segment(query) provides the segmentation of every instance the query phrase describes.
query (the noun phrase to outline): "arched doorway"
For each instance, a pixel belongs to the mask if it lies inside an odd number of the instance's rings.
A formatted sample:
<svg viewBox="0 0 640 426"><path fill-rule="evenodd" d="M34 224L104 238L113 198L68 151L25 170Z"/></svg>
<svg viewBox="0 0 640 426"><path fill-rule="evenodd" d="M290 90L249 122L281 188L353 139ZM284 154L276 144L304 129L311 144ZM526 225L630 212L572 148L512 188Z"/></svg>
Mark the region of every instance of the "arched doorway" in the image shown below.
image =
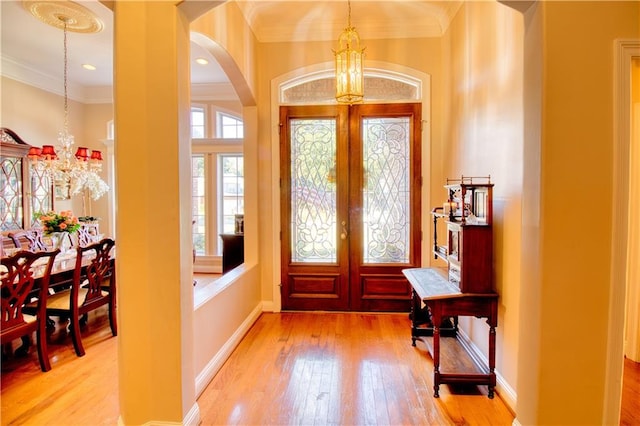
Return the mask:
<svg viewBox="0 0 640 426"><path fill-rule="evenodd" d="M419 160L421 164L430 165L430 125L431 105L422 101L430 99L430 75L391 63L371 62L371 68L365 69L365 104L374 103L388 103L395 104L411 102L420 102L422 109L420 123L422 129L421 146ZM279 160L273 164L272 175L272 186L280 189L280 171L279 134L280 125L279 110L282 105L335 105L334 92L334 72L332 63L325 63L292 72L272 80L272 92L278 96L272 96L272 116L275 120L272 126L272 158ZM274 312L282 309L280 256L274 255L272 262ZM280 203L282 191L274 191L272 202L276 209L272 225L274 229L281 229L280 218ZM429 184L425 182L420 190L420 202L424 205L429 195ZM282 245L280 239L274 239L272 245L274 254L282 253ZM427 250L423 247L417 263L428 263ZM429 222L422 214L420 229L429 229ZM429 171L422 168L422 176L429 176Z"/></svg>

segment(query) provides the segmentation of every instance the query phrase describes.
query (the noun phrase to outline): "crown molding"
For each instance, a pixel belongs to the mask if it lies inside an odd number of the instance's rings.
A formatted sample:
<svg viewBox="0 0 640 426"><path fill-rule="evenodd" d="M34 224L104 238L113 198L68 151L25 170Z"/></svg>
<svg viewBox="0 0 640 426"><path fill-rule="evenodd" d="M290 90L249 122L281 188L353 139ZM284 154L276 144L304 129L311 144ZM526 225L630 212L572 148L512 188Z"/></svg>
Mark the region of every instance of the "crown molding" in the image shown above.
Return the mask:
<svg viewBox="0 0 640 426"><path fill-rule="evenodd" d="M53 77L38 70L19 63L12 58L2 54L1 61L0 75L37 88L60 96L64 96L64 80ZM68 98L83 103L88 103L82 86L76 85L68 81Z"/></svg>
<svg viewBox="0 0 640 426"><path fill-rule="evenodd" d="M3 55L1 59L0 75L28 85L64 97L63 88L64 82L60 79L56 78L32 68L20 64L11 58ZM239 99L231 83L204 83L191 85L191 95L192 101L233 101ZM85 104L101 104L113 102L113 90L111 86L82 86L68 82L68 93L69 99Z"/></svg>

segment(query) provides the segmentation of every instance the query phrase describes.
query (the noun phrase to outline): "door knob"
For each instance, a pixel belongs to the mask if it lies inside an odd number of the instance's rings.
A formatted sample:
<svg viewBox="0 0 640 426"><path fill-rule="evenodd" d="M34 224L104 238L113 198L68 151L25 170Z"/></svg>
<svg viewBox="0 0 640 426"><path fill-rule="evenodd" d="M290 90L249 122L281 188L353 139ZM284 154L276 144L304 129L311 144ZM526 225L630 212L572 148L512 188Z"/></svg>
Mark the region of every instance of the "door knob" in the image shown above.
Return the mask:
<svg viewBox="0 0 640 426"><path fill-rule="evenodd" d="M341 240L346 240L348 235L348 233L346 227L346 221L342 221L342 232L340 236Z"/></svg>

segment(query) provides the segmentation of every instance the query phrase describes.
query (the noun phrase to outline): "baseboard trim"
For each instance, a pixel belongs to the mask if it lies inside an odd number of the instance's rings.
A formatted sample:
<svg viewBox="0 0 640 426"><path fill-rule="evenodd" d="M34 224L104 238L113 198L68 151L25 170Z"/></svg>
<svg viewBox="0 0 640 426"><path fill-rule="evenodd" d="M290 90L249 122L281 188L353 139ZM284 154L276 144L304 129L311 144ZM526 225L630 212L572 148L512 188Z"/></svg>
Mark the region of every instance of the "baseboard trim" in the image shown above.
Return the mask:
<svg viewBox="0 0 640 426"><path fill-rule="evenodd" d="M255 322L263 311L262 301L252 311L233 334L197 376L195 385L196 389L196 400L201 394L217 373L247 332Z"/></svg>
<svg viewBox="0 0 640 426"><path fill-rule="evenodd" d="M270 301L263 301L262 304L262 312L275 312L274 307L275 306L274 302Z"/></svg>
<svg viewBox="0 0 640 426"><path fill-rule="evenodd" d="M200 424L200 416L199 407L196 401L187 414L181 422L157 421L149 421L142 424L142 426L196 426ZM118 426L126 426L120 414L117 422Z"/></svg>
<svg viewBox="0 0 640 426"><path fill-rule="evenodd" d="M517 394L514 390L499 372L496 368L496 392L505 403L511 412L515 414L515 410L517 401ZM471 357L485 365L488 365L488 359L475 343L473 343L467 334L462 329L458 329L458 337L463 345L469 350Z"/></svg>

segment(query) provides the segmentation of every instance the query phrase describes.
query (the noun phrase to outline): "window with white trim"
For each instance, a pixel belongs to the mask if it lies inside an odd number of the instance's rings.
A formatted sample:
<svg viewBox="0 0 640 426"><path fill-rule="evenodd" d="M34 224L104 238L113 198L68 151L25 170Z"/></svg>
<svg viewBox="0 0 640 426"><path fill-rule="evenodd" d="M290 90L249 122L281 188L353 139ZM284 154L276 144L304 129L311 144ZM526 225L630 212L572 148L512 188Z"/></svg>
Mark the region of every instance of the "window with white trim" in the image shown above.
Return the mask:
<svg viewBox="0 0 640 426"><path fill-rule="evenodd" d="M244 213L244 173L242 147L243 123L240 118L228 113L216 112L215 132L220 136L216 139L207 139L208 131L207 105L192 104L191 111L192 157L192 195L193 245L199 258L198 264L204 268L207 256L221 256L222 242L218 234L235 232L235 215Z"/></svg>
<svg viewBox="0 0 640 426"><path fill-rule="evenodd" d="M224 139L239 139L243 138L243 121L239 118L226 113L220 112L216 113L217 121L217 133L217 137Z"/></svg>
<svg viewBox="0 0 640 426"><path fill-rule="evenodd" d="M206 253L206 214L207 210L205 184L206 175L205 170L205 154L194 154L192 157L192 200L193 240L193 246L196 251L196 254L203 255Z"/></svg>
<svg viewBox="0 0 640 426"><path fill-rule="evenodd" d="M235 233L235 215L244 214L244 179L243 154L221 154L218 156L220 179L219 177L220 187L218 192L220 199L219 229L224 233Z"/></svg>
<svg viewBox="0 0 640 426"><path fill-rule="evenodd" d="M243 154L238 152L228 152L233 146L213 145L207 146L198 145L193 148L203 152L193 152L192 157L192 198L193 244L197 256L205 256L220 255L222 246L219 233L235 233L235 214L244 214L244 177Z"/></svg>
<svg viewBox="0 0 640 426"><path fill-rule="evenodd" d="M205 120L206 116L206 112L204 107L192 106L191 109L191 137L195 139L198 138L205 138L206 132Z"/></svg>

